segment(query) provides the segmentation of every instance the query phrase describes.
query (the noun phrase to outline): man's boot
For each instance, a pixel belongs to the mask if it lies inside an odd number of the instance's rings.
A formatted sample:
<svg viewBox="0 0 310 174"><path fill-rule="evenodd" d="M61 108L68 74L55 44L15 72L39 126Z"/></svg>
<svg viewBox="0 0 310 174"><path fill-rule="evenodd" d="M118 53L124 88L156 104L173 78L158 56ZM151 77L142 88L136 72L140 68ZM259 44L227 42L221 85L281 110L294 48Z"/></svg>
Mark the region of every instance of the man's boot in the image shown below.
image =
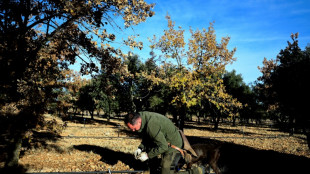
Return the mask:
<svg viewBox="0 0 310 174"><path fill-rule="evenodd" d="M201 166L194 167L192 170L191 168L192 174L205 174L206 171L204 166L200 165Z"/></svg>

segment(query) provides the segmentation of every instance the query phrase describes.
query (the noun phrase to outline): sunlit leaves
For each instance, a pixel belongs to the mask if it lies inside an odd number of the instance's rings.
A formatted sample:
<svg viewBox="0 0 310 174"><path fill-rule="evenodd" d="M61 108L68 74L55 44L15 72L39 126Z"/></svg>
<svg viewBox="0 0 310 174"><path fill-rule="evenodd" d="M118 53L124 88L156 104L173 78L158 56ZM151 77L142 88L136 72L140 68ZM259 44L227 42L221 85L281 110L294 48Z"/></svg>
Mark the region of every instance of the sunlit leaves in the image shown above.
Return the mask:
<svg viewBox="0 0 310 174"><path fill-rule="evenodd" d="M229 51L227 47L230 37L225 37L221 39L221 43L217 42L214 28L211 22L208 30L204 29L202 31L198 30L194 31L190 29L191 34L191 38L189 40L189 51L187 52L188 60L188 64L192 65L193 69L192 70L193 78L198 81L197 83L197 93L202 99L206 99L216 107L218 111L232 116L237 113L232 112L234 107L241 108L241 103L234 99L227 93L226 93L221 76L222 76L225 70L225 66L230 63L232 63L235 59L233 56L236 50Z"/></svg>
<svg viewBox="0 0 310 174"><path fill-rule="evenodd" d="M155 35L151 41L151 48L160 50L166 58L172 58L177 65L175 71L167 76L167 67L174 67L165 61L161 69L161 76L163 80L159 81L169 86L171 90L176 94L170 102L178 107L185 106L189 108L196 105L201 105L203 99L208 101L208 102L213 104L220 113L224 113L230 116L236 115L235 108L239 108L243 105L235 99L225 91L225 86L223 85L222 76L225 71L225 66L235 61L234 54L237 49L230 50L227 48L230 38L226 37L222 38L220 43L217 42L213 23L210 23L209 29L198 30L194 31L190 29L191 36L188 41L188 43L185 42L184 33L186 31L179 27L175 30L175 24L171 19L169 15L165 16L168 21L168 29L163 31L164 33L157 42ZM186 65L183 60L188 60ZM156 79L156 83L160 82ZM189 48L186 50L186 45Z"/></svg>
<svg viewBox="0 0 310 174"><path fill-rule="evenodd" d="M185 50L184 31L180 26L178 29L175 29L175 24L171 19L169 15L167 14L166 18L168 22L168 30L164 30L164 35L160 37L161 38L157 41L156 42L156 37L154 36L151 47L152 48L160 49L162 53L163 53L165 57L175 59L173 60L177 61L178 68L182 68L182 59L184 58Z"/></svg>
<svg viewBox="0 0 310 174"><path fill-rule="evenodd" d="M188 64L193 64L193 69L197 71L197 72L204 71L210 74L216 74L214 73L222 74L224 71L227 64L231 63L236 60L233 56L236 50L235 48L231 51L228 50L227 46L229 42L230 38L226 37L222 38L221 43L217 43L215 32L213 25L211 22L208 30L204 29L202 31L198 30L194 31L190 29L191 34L191 38L189 39Z"/></svg>

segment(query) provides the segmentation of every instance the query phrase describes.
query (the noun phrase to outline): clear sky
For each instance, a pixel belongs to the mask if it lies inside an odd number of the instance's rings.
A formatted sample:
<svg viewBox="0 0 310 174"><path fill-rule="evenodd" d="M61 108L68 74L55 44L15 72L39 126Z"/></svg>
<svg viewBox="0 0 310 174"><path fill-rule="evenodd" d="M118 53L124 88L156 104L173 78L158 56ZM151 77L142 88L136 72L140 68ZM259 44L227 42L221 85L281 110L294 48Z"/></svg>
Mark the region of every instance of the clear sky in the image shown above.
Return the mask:
<svg viewBox="0 0 310 174"><path fill-rule="evenodd" d="M299 32L299 46L303 51L309 42L310 44L310 0L145 0L149 3L156 3L154 10L155 15L137 26L123 31L123 33L116 33L117 39L127 38L127 35L133 33L141 35L137 40L145 42L143 51L128 49L123 45L117 47L122 49L124 53L131 51L139 56L143 60L149 58L149 52L150 52L148 39L155 35L158 37L162 36L164 30L167 29L167 21L165 17L168 12L176 26L180 26L186 31L185 36L186 42L190 35L189 28L196 29L208 28L210 22L215 22L214 26L218 41L223 37L229 36L231 39L228 48L231 50L236 47L237 49L234 57L238 59L231 65L226 66L228 71L235 69L237 73L242 75L244 82L248 84L254 82L261 74L257 67L262 65L264 57L268 59L275 59L278 53L287 46L287 41L291 41L290 36L293 33ZM118 18L117 21L122 22ZM123 24L119 23L120 27Z"/></svg>
<svg viewBox="0 0 310 174"><path fill-rule="evenodd" d="M137 54L143 59L150 58L147 38L155 34L158 38L163 34L163 30L167 29L167 21L165 17L168 12L176 26L181 26L186 32L185 37L189 38L189 28L197 29L208 28L210 22L215 22L214 26L218 40L227 36L231 37L229 46L230 50L235 47L238 49L234 56L238 59L231 65L227 66L228 71L235 69L237 73L242 75L245 83L250 83L255 81L261 74L257 68L258 66L262 66L262 62L265 56L268 59L275 59L280 50L286 47L292 33L299 32L299 45L302 50L310 43L310 0L146 0L150 3L157 3L154 9L155 16L133 28L135 33L140 33L139 40L144 41L144 48L142 51L134 50L133 52Z"/></svg>

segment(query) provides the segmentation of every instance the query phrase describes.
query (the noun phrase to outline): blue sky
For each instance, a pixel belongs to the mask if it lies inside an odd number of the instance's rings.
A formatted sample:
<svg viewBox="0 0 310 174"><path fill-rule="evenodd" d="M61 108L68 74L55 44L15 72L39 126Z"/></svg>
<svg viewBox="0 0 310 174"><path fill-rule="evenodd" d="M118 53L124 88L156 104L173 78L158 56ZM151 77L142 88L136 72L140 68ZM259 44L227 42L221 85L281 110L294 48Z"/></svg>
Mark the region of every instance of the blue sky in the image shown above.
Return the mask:
<svg viewBox="0 0 310 174"><path fill-rule="evenodd" d="M302 50L310 43L310 0L145 0L149 3L156 3L154 10L155 15L139 25L129 29L124 30L123 33L116 33L117 39L127 38L127 35L134 33L140 35L137 40L144 42L144 49L141 51L137 49L132 50L123 46L125 45L115 46L122 49L124 53L131 51L139 56L143 60L149 58L149 52L150 52L148 39L155 35L159 38L167 27L167 21L165 17L168 12L176 26L180 26L186 31L185 36L186 42L190 35L189 28L198 29L208 28L210 22L215 22L214 26L218 41L223 37L229 36L231 39L228 48L231 50L237 48L235 55L237 59L233 64L226 67L228 71L235 69L237 73L242 75L244 82L248 84L254 82L261 74L257 67L262 65L264 57L268 59L275 59L280 50L286 47L292 33L299 32L299 45Z"/></svg>
<svg viewBox="0 0 310 174"><path fill-rule="evenodd" d="M227 66L228 71L235 69L237 74L241 74L244 80L247 84L255 81L261 74L257 68L258 66L262 66L262 62L265 56L268 59L275 59L280 50L285 48L290 38L291 33L299 32L299 45L301 49L304 49L310 41L310 0L217 0L147 0L147 2L156 3L154 10L156 15L133 28L134 32L140 34L139 40L144 41L144 48L142 51L134 50L133 52L137 54L143 59L150 58L147 38L155 34L158 38L163 34L163 30L167 29L167 21L165 17L168 12L176 26L181 26L186 32L184 37L189 37L189 28L197 29L208 28L210 22L215 22L214 26L218 40L227 36L231 37L229 49L238 48L234 56L238 59L231 65Z"/></svg>

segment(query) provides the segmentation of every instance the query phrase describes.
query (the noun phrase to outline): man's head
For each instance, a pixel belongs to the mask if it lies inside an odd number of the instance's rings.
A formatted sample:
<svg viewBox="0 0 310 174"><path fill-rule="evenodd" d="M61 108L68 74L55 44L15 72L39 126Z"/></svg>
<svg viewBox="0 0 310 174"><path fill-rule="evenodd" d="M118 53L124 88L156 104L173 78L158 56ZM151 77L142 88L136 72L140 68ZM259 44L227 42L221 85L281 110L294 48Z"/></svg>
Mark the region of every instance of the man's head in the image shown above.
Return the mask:
<svg viewBox="0 0 310 174"><path fill-rule="evenodd" d="M127 126L131 131L136 131L140 130L142 121L141 117L139 113L131 113L127 115L126 116L124 121Z"/></svg>

